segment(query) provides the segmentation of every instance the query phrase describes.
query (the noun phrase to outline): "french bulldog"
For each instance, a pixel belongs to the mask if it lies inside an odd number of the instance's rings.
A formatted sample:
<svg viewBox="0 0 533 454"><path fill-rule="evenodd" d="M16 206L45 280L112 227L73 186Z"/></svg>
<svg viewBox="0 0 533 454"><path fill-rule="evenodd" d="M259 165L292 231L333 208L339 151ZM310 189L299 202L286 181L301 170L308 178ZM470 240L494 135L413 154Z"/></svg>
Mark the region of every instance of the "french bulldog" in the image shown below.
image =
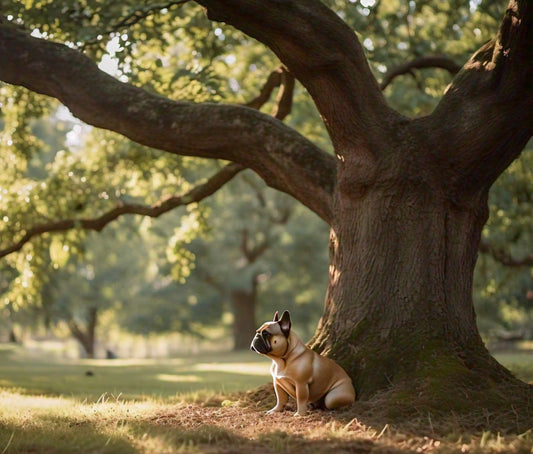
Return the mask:
<svg viewBox="0 0 533 454"><path fill-rule="evenodd" d="M306 415L308 405L315 406L322 406L328 409L334 409L352 404L355 399L355 392L350 378L344 370L332 360L318 354L307 347L291 329L291 321L289 312L285 311L280 319L277 310L272 321L266 322L257 330L251 344L251 350L272 359L271 373L277 400L276 406L266 413L278 412L283 410L290 396L296 400L297 406L296 416Z"/></svg>

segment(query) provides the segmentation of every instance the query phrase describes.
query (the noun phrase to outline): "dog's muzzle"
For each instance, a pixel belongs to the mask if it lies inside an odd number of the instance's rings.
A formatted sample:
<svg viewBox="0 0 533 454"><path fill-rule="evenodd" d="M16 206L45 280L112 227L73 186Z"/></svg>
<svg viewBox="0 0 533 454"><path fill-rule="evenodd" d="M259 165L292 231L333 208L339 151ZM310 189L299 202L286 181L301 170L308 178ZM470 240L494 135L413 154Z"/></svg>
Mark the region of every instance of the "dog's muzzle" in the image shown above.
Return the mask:
<svg viewBox="0 0 533 454"><path fill-rule="evenodd" d="M261 354L266 354L271 351L271 347L269 339L272 335L265 330L256 334L253 339L250 348L251 350Z"/></svg>

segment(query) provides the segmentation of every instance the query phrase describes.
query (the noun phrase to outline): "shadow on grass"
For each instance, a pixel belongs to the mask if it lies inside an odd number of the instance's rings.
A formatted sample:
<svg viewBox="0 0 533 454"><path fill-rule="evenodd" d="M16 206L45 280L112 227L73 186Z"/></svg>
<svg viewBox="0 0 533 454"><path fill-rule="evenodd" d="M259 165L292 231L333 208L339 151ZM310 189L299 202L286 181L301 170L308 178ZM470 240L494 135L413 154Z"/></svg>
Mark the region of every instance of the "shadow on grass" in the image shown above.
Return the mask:
<svg viewBox="0 0 533 454"><path fill-rule="evenodd" d="M148 413L131 413L109 409L104 420L91 412L86 416L36 415L32 418L21 417L19 422L0 425L0 452L7 454L104 453L128 454L133 453L176 453L180 452L230 454L310 453L314 454L335 453L386 453L393 454L423 452L452 453L468 452L478 454L495 453L519 454L531 452L531 439L503 438L498 435L484 435L478 440L462 437L447 440L437 435L425 437L404 428L384 426L364 426L365 417L352 420L354 408L340 412L311 412L306 417L293 417L293 408L270 416L257 407L204 407L194 404L165 407Z"/></svg>
<svg viewBox="0 0 533 454"><path fill-rule="evenodd" d="M35 425L29 428L10 424L0 427L0 449L7 454L39 454L102 453L125 454L142 452L152 453L196 452L211 453L260 454L290 452L307 453L370 453L378 444L368 440L348 440L308 439L301 435L290 434L279 429L257 433L255 438L249 438L236 434L233 430L215 425L206 424L195 428L187 428L176 425L168 425L162 426L156 423L138 422L130 422L119 428L105 431L96 424L86 421L73 422L65 419L43 417ZM405 451L386 451L390 452L407 452Z"/></svg>
<svg viewBox="0 0 533 454"><path fill-rule="evenodd" d="M214 425L207 424L200 427L187 429L179 426L173 426L159 427L155 425L140 424L136 429L137 434L157 440L160 446L165 447L164 452L187 452L249 454L292 453L311 453L315 454L334 453L369 453L376 449L379 443L364 439L354 440L330 439L326 438L312 439L308 438L303 435L290 433L279 429L257 433L252 437L247 437L237 434L234 430ZM396 450L387 452L402 453L411 451Z"/></svg>
<svg viewBox="0 0 533 454"><path fill-rule="evenodd" d="M25 424L18 425L14 424L3 424L0 428L0 452L7 454L27 454L31 453L42 454L70 454L74 452L79 453L103 453L124 454L136 452L135 448L127 438L123 436L103 433L95 424L84 421L76 423L66 419L60 422L57 418L39 418L38 422L34 420L31 425Z"/></svg>

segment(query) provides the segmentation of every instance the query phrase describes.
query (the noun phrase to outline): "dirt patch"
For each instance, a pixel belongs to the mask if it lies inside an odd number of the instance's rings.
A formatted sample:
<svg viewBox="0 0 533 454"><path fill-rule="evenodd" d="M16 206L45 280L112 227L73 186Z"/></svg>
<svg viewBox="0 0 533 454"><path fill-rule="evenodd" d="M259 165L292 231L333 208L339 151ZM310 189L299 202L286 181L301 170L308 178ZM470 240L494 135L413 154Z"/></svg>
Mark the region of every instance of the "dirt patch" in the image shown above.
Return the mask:
<svg viewBox="0 0 533 454"><path fill-rule="evenodd" d="M437 433L432 426L432 420L413 422L397 425L383 421L366 419L364 415L358 416L357 412L364 409L356 404L345 411L311 411L305 416L294 416L295 404L290 402L286 411L267 415L265 411L273 405L274 401L268 390L263 388L236 399L220 397L203 403L186 403L178 405L172 410L152 415L145 423L152 427L167 431L171 427L182 452L225 453L357 453L418 453L422 452L439 453L533 453L533 435L529 432L518 437L514 435L504 436L486 431Z"/></svg>
<svg viewBox="0 0 533 454"><path fill-rule="evenodd" d="M179 406L175 412L156 415L151 418L151 424L174 427L189 434L202 445L201 452L263 453L280 452L333 452L337 453L350 452L373 452L380 442L374 439L377 434L372 429L363 427L355 420L347 420L334 413L319 411L311 412L306 416L294 416L294 410L290 408L284 412L267 415L263 409L237 406L207 407L194 404ZM393 452L406 452L401 449Z"/></svg>

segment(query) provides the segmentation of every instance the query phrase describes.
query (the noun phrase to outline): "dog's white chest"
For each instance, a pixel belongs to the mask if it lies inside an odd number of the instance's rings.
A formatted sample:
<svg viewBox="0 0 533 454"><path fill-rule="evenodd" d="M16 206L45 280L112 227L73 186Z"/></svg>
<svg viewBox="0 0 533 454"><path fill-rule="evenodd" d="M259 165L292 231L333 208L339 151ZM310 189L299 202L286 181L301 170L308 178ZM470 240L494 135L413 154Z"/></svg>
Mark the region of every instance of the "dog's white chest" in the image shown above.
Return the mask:
<svg viewBox="0 0 533 454"><path fill-rule="evenodd" d="M272 377L279 380L280 379L289 378L286 374L285 366L284 361L281 365L277 363L279 362L273 361L271 367L271 373Z"/></svg>

